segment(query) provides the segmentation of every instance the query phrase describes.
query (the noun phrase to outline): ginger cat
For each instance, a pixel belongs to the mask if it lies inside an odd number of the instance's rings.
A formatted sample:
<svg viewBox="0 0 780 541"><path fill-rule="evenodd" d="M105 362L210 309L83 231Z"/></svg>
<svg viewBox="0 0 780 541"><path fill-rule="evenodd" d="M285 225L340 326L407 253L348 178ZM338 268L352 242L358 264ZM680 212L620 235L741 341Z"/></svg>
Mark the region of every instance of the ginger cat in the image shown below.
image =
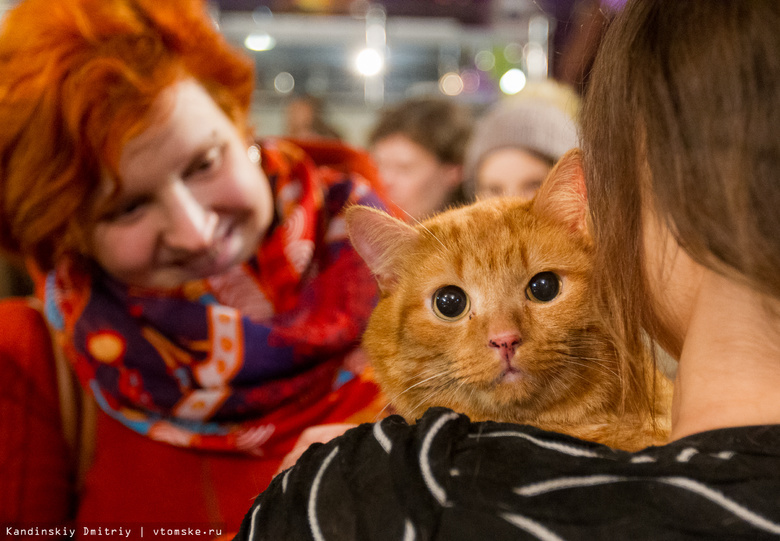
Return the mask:
<svg viewBox="0 0 780 541"><path fill-rule="evenodd" d="M347 211L347 224L352 243L376 277L382 294L362 340L380 385L399 414L414 422L428 407L443 406L466 414L474 421L491 420L528 424L633 451L667 440L670 419L671 383L659 372L644 390L625 390L615 346L599 322L589 291L592 243L587 226L587 206L578 150L569 152L554 168L533 200L491 199L441 213L413 227L378 210L356 206ZM635 400L632 394L650 393L651 401Z"/></svg>

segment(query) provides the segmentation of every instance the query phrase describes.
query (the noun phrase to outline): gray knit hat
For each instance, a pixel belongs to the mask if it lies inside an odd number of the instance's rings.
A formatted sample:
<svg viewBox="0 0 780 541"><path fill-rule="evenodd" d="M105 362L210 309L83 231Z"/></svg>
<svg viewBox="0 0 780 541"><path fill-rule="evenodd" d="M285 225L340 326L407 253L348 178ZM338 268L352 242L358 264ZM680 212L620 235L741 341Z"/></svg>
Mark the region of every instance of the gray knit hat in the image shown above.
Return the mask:
<svg viewBox="0 0 780 541"><path fill-rule="evenodd" d="M579 145L577 127L571 116L559 107L548 100L537 97L531 97L521 100L508 99L497 104L478 120L467 148L464 164L464 186L468 194L473 196L476 190L476 175L478 167L486 156L493 151L503 148L514 147L526 149L556 161L568 150Z"/></svg>

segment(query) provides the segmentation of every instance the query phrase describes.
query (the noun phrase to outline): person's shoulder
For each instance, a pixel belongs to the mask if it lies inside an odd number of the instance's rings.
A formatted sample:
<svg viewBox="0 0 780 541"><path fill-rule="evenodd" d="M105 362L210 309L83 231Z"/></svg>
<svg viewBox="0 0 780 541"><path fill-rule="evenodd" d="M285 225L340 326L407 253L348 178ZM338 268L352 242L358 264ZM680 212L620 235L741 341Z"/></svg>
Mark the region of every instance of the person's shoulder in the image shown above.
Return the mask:
<svg viewBox="0 0 780 541"><path fill-rule="evenodd" d="M357 427L325 444L313 444L294 467L279 475L249 513L241 533L288 539L334 538L345 539L399 539L411 532L419 539L448 539L501 538L518 529L562 533L564 538L673 538L685 528L711 538L714 517L729 514L736 497L761 517L776 514L775 488L780 486L776 449L755 455L767 441L776 441L780 427L749 427L706 433L632 453L525 425L491 422L473 422L466 416L444 408L432 408L413 424L396 415ZM765 528L765 522L735 521L732 533ZM697 520L684 525L660 519L681 511ZM704 499L715 503L714 512L706 516L698 512ZM637 537L637 524L646 529ZM630 515L636 519L628 522L621 519Z"/></svg>
<svg viewBox="0 0 780 541"><path fill-rule="evenodd" d="M693 435L662 446L651 447L635 452L622 451L597 443L527 425L489 421L473 422L469 417L446 408L436 407L428 410L415 423L409 423L396 414L377 422L361 425L342 436L342 447L352 449L369 441L375 450L390 453L395 447L403 446L427 453L440 453L444 447L450 455L479 453L491 456L490 462L501 462L501 455L505 453L515 462L521 452L530 460L549 460L550 454L573 459L593 459L619 463L637 464L644 462L669 462L678 462L680 453L698 453L715 456L760 455L776 459L780 456L780 425L739 427L715 430Z"/></svg>

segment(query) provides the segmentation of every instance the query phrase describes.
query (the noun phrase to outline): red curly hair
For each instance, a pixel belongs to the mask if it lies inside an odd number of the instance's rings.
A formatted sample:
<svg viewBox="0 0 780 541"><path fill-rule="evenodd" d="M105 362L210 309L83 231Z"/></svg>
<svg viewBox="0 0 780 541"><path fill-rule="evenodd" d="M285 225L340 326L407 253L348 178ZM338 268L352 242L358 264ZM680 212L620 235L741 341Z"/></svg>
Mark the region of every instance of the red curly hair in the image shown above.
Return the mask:
<svg viewBox="0 0 780 541"><path fill-rule="evenodd" d="M49 270L65 254L88 254L91 199L104 176L113 180L115 190L119 188L118 163L123 144L148 127L150 107L162 89L182 79L192 78L200 83L243 133L247 131L246 121L252 94L254 77L252 61L231 47L216 28L199 0L25 0L7 15L0 33L0 247L11 254L31 259L42 270Z"/></svg>

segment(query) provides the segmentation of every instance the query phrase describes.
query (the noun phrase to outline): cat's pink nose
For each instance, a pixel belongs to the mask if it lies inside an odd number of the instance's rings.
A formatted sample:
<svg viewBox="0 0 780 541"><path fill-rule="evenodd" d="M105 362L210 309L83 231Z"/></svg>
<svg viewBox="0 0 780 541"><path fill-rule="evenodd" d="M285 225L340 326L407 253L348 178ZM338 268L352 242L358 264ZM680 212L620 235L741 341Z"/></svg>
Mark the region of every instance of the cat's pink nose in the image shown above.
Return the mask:
<svg viewBox="0 0 780 541"><path fill-rule="evenodd" d="M499 353L504 360L509 361L513 358L516 350L522 341L520 335L517 333L510 332L496 335L489 339L489 346L497 349Z"/></svg>

